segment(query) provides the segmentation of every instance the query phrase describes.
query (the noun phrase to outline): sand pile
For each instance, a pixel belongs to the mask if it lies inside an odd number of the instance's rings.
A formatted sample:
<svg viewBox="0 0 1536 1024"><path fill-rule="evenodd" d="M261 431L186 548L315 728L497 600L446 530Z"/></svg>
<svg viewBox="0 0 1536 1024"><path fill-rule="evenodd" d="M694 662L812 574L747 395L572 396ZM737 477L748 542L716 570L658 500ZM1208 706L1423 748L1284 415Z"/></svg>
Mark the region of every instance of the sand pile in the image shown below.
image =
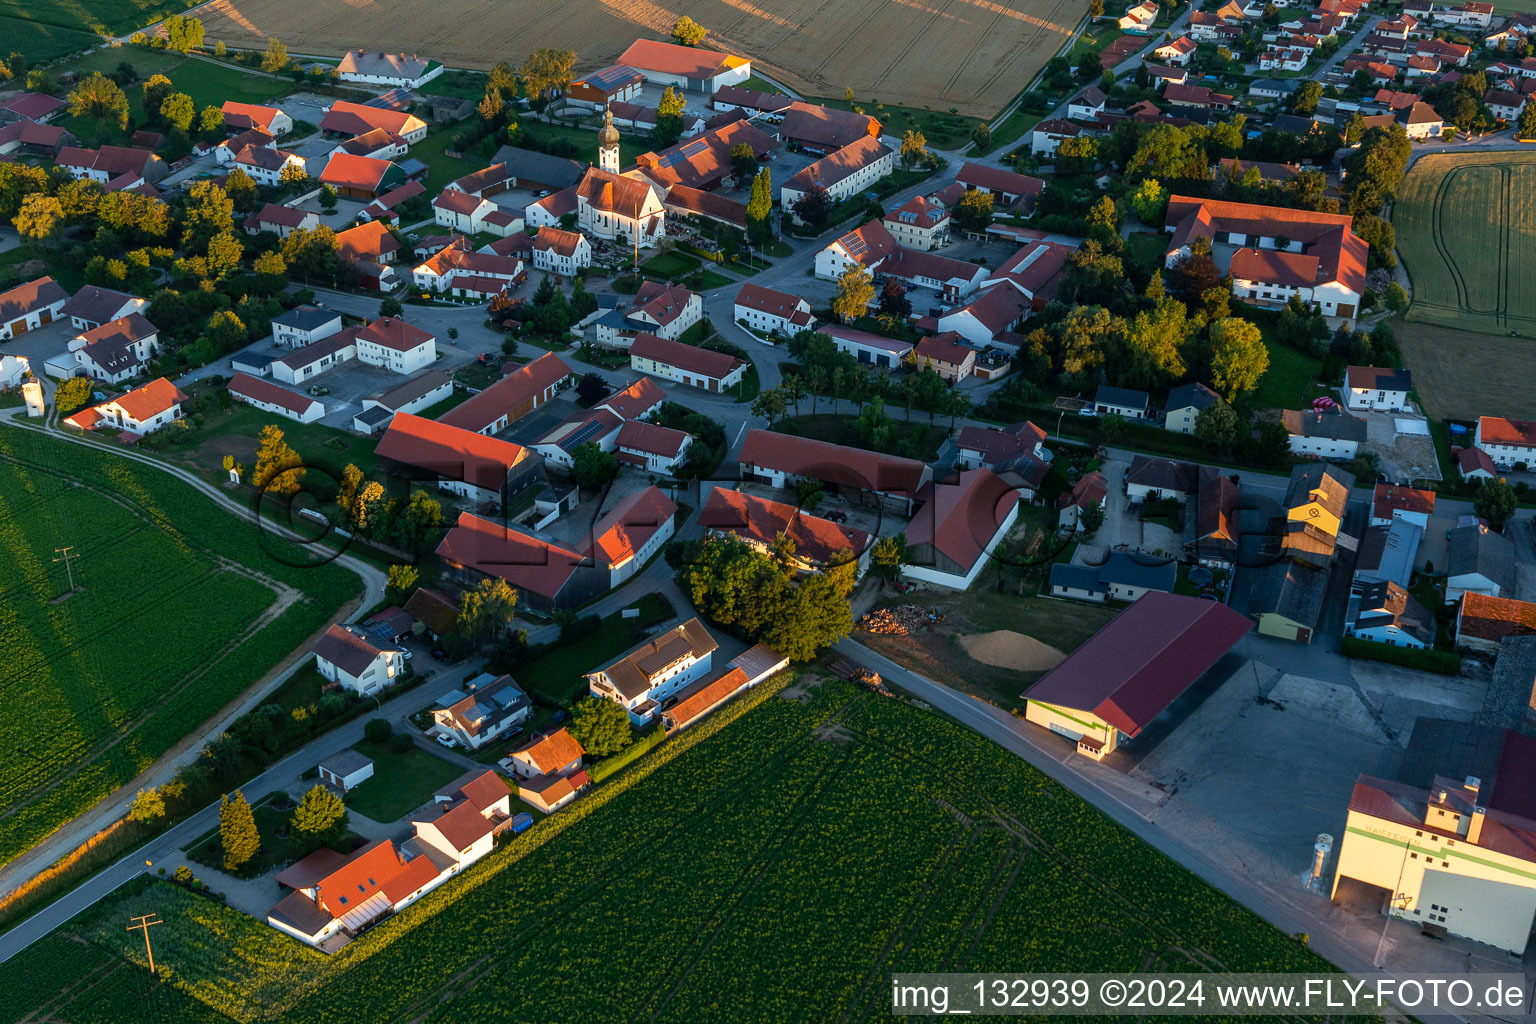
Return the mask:
<svg viewBox="0 0 1536 1024"><path fill-rule="evenodd" d="M961 646L971 658L984 664L1026 672L1044 672L1058 665L1066 656L1062 651L1026 635L1009 630L999 630L988 633L964 635L960 639Z"/></svg>

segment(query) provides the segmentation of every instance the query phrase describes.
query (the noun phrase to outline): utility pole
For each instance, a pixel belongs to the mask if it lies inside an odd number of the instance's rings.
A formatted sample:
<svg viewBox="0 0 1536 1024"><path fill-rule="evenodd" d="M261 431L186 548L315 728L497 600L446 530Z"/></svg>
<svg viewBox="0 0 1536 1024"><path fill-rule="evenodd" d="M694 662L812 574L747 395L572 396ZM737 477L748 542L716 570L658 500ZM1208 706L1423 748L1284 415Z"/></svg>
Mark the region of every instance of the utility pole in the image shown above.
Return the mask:
<svg viewBox="0 0 1536 1024"><path fill-rule="evenodd" d="M150 914L133 918L135 923L127 927L127 931L142 930L145 938L149 969L152 975L155 971L152 950L150 939L149 928L164 922L160 920L150 920L156 915Z"/></svg>
<svg viewBox="0 0 1536 1024"><path fill-rule="evenodd" d="M71 560L81 556L73 554L73 546L69 546L62 548L55 548L56 557L52 560L56 563L62 561L66 567L66 571L69 582L69 593L75 590L72 575Z"/></svg>

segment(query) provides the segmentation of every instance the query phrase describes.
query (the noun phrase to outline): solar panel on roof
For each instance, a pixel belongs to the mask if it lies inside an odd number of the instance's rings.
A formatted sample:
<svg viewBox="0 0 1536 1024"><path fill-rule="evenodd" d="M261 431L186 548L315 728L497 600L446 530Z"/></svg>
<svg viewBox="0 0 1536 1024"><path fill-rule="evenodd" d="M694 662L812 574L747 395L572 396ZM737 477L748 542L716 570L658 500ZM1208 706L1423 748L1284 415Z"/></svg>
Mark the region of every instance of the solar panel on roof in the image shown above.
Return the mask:
<svg viewBox="0 0 1536 1024"><path fill-rule="evenodd" d="M606 430L602 420L593 419L582 425L561 441L561 448L570 451L591 440Z"/></svg>

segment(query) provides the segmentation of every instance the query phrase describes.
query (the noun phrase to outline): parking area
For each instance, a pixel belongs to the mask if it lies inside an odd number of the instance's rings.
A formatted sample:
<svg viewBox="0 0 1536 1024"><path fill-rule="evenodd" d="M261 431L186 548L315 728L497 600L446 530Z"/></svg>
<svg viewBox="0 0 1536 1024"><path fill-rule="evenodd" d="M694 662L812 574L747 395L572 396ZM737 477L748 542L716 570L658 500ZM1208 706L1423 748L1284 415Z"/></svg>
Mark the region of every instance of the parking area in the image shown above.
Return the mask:
<svg viewBox="0 0 1536 1024"><path fill-rule="evenodd" d="M35 375L44 376L44 361L67 352L68 342L80 333L67 318L51 323L17 336L11 340L1 343L8 354L27 357Z"/></svg>
<svg viewBox="0 0 1536 1024"><path fill-rule="evenodd" d="M272 105L283 111L296 123L295 136L304 130L297 125L302 121L318 128L325 115L326 110L334 103L334 99L307 92L298 92L273 101ZM360 94L355 101L360 102L365 98Z"/></svg>

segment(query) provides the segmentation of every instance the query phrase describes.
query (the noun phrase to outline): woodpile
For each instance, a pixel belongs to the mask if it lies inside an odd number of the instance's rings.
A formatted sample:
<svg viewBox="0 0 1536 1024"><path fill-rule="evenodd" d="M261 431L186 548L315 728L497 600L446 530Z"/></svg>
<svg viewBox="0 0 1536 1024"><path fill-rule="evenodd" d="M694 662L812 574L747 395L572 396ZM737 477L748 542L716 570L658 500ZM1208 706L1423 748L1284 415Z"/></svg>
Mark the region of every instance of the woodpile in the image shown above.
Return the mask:
<svg viewBox="0 0 1536 1024"><path fill-rule="evenodd" d="M929 612L915 605L900 605L895 607L878 609L861 617L863 624L871 633L889 635L905 636L915 632L933 619Z"/></svg>

